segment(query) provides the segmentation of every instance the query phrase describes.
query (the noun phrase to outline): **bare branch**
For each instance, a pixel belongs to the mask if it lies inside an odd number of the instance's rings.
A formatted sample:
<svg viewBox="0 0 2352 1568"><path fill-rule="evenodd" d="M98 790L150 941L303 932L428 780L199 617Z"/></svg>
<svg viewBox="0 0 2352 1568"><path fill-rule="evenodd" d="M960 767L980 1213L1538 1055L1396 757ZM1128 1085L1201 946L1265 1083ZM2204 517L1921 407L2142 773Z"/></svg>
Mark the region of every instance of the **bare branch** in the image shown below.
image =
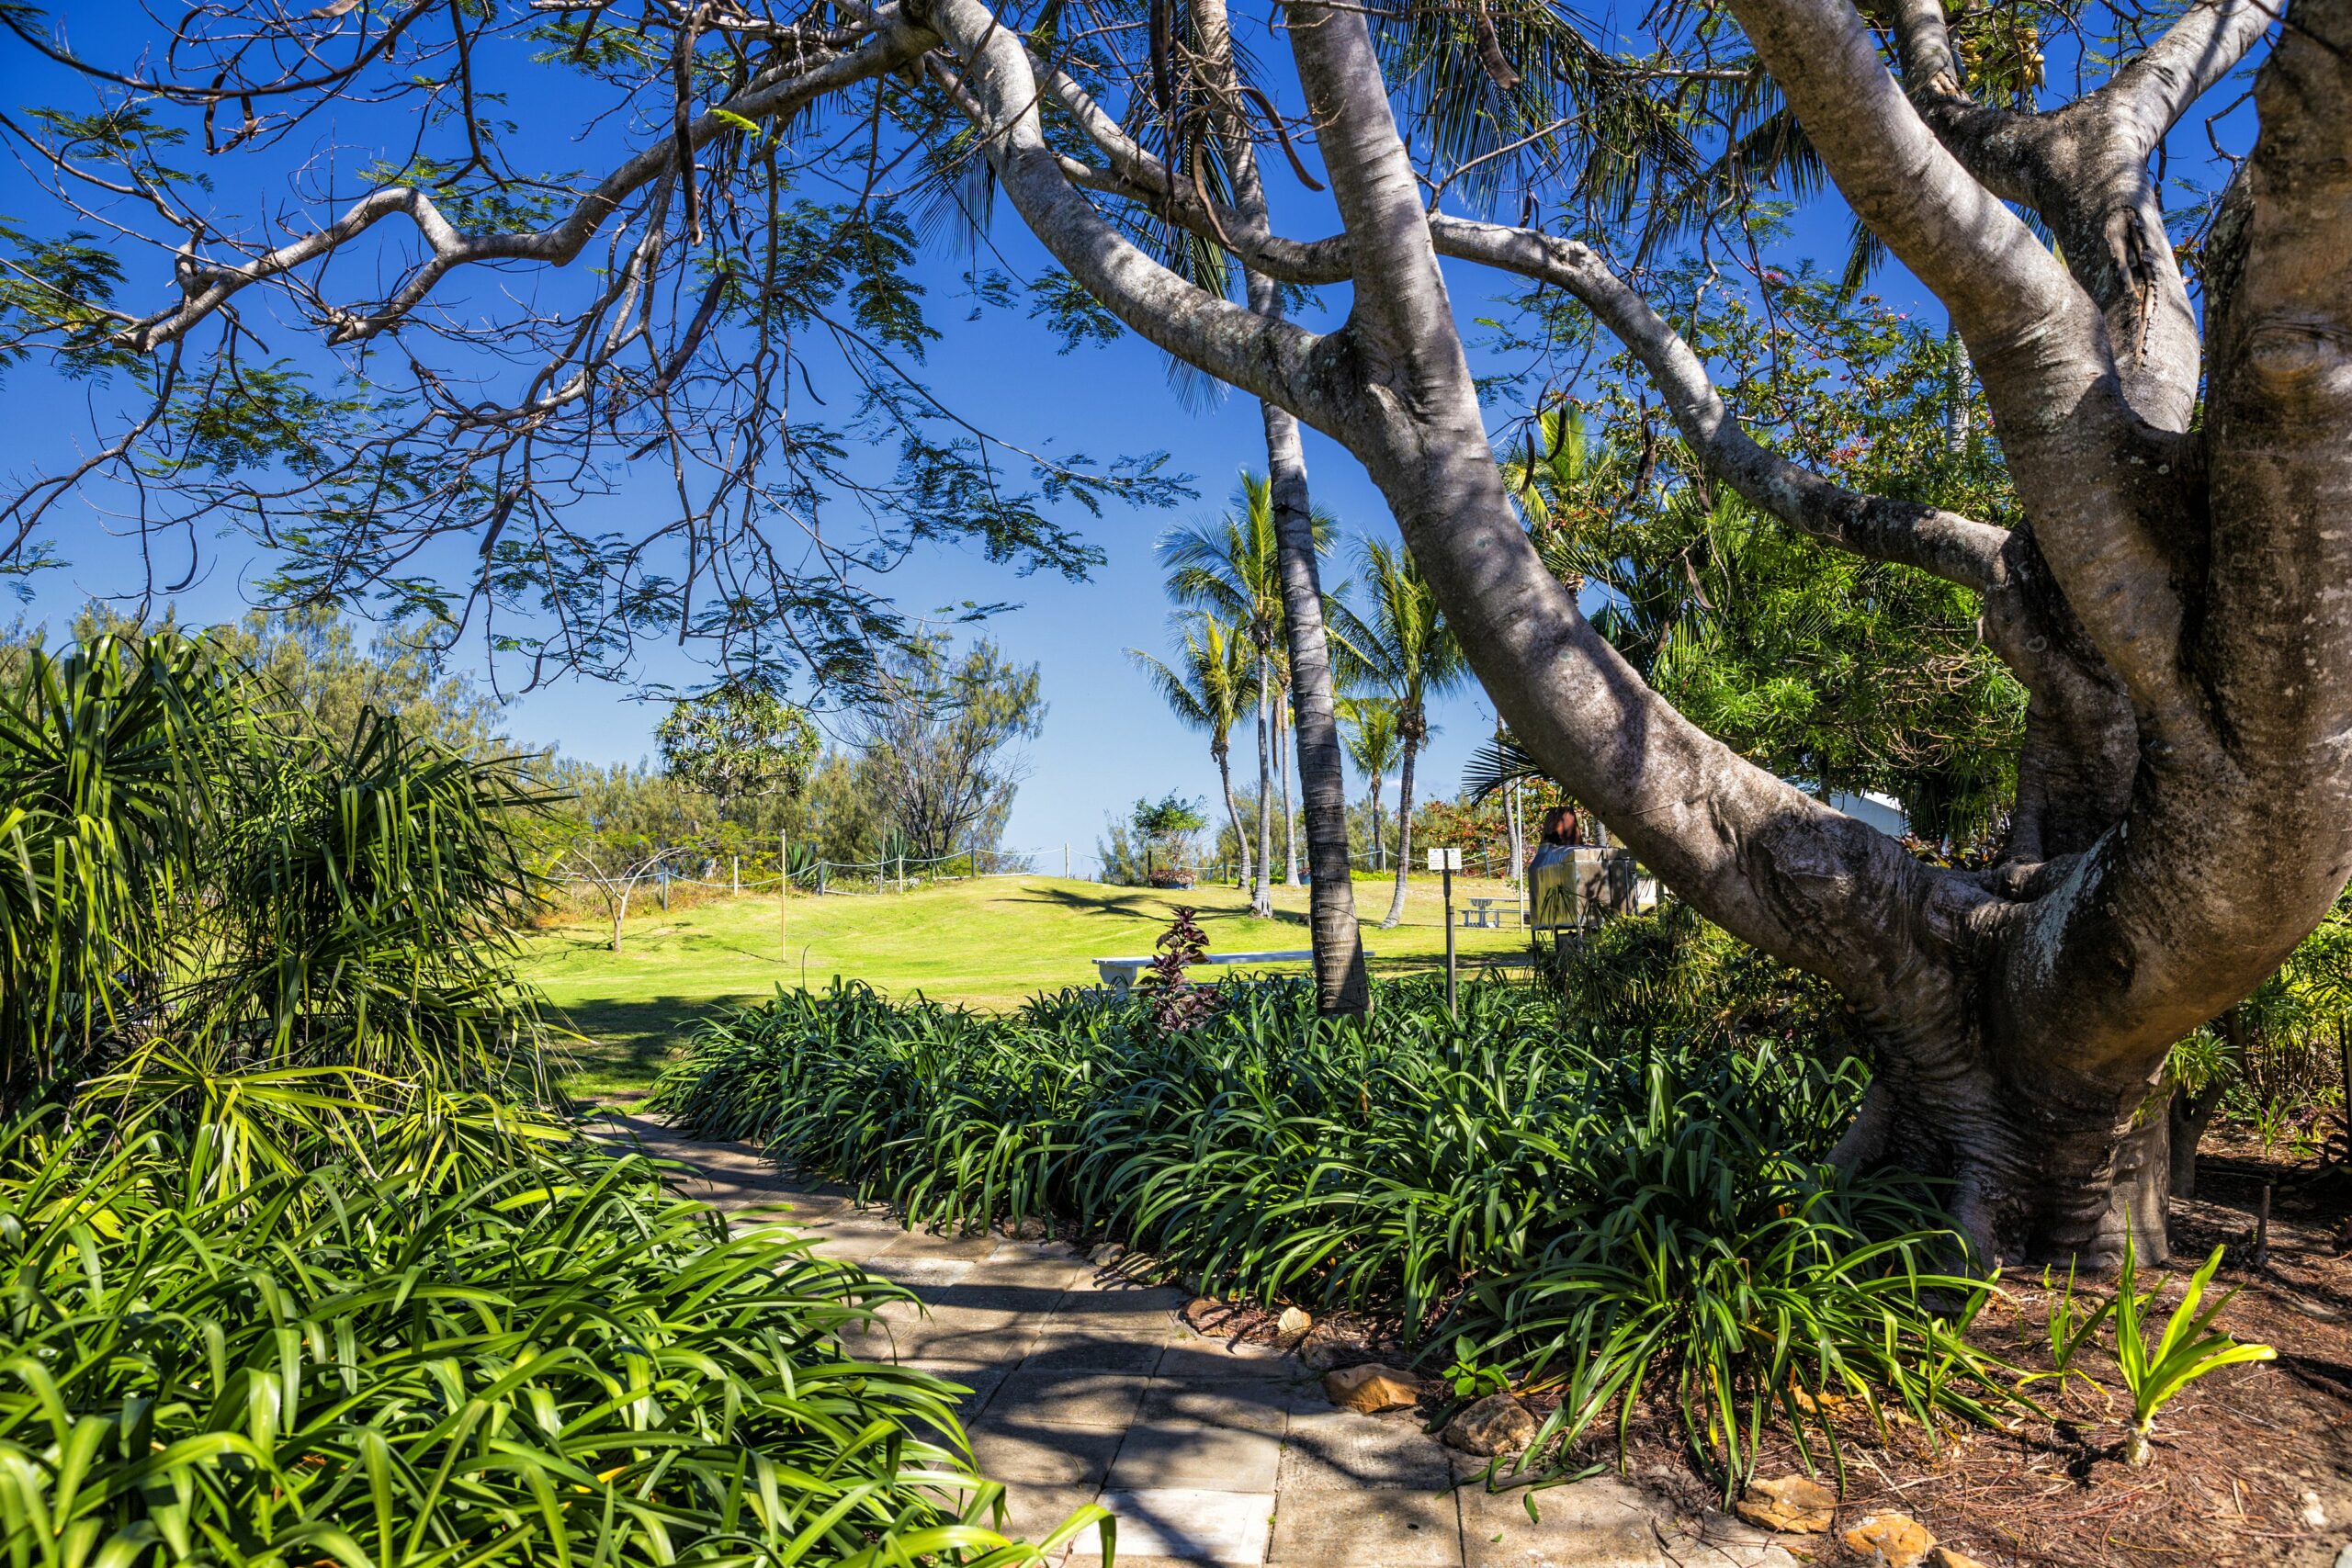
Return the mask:
<svg viewBox="0 0 2352 1568"><path fill-rule="evenodd" d="M639 187L676 170L681 157L678 141L669 138L635 154L579 198L560 220L537 231L466 232L448 220L428 193L410 186L387 186L354 203L328 226L238 265L192 262L181 281L187 299L176 308L153 314L121 334L122 345L144 354L182 336L255 283L279 277L334 252L389 216L405 216L414 224L433 254L390 297L369 310L337 311L328 336L332 344L373 338L415 309L451 271L472 263L509 259L565 265ZM903 19L893 5L877 11L877 30L855 48L794 77L754 85L691 121L684 140L689 149L702 147L743 120L789 117L816 99L863 80L904 68L937 43L933 34Z"/></svg>

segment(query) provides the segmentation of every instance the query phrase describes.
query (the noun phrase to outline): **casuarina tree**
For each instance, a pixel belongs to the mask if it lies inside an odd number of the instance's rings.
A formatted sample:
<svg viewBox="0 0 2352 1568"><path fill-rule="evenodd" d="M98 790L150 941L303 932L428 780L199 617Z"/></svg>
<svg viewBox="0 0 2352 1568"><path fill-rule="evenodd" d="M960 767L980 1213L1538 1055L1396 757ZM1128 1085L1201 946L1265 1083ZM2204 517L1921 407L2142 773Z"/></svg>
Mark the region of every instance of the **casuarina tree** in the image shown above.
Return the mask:
<svg viewBox="0 0 2352 1568"><path fill-rule="evenodd" d="M535 626L534 655L609 665L649 626L839 682L872 670L871 641L907 634L855 573L946 534L1013 565L1082 572L1094 558L1046 514L1054 500L1168 499L1150 457L1102 468L955 423L911 368L943 343L910 278L918 204L948 227L1017 222L1052 261L1026 285L974 272L978 309L1018 301L1073 342L1125 332L1329 438L1364 467L1510 734L1700 912L1843 989L1875 1047L1874 1083L1839 1156L1944 1176L1962 1223L1991 1258L2163 1252L2163 1116L2143 1114L2169 1044L2250 992L2326 913L2352 869L2352 0L2196 0L2177 9L1759 0L1654 10L1631 43L1532 0L1379 9L1295 0L1226 22L1271 44L1227 78L1161 0L1091 10L976 0L802 5L282 7L231 2L190 12L170 36L94 35L91 53L25 6L1 10L26 87L75 107L10 117L12 150L57 196L13 204L0 334L12 362L40 355L110 423L0 504L0 549L31 565L63 495L122 502L166 586L184 542L242 524L282 563L277 591L312 599L371 592L456 624L485 604ZM2006 849L1989 868L1933 865L1705 734L1644 682L1543 562L1502 476L1461 326L1483 276L1541 286L1623 346L1710 482L1825 548L1926 571L1979 597L1984 637L2030 694ZM1654 257L1704 251L1729 288L1781 233L1781 203L1819 199L1946 315L1983 393L2017 501L2006 522L1878 490L1784 450L1771 401L1726 399L1695 342L1645 293ZM800 400L818 345L854 367L860 412L899 446L898 481L881 487L842 461L853 437ZM657 467L676 504L639 528L599 533L562 502L632 456ZM292 164L284 193L241 211L244 170L376 117L384 154L363 176ZM2208 129L2227 152L2208 220L2175 240L2163 197ZM1241 127L1264 160L1263 215L1219 174ZM1337 230L1303 236L1275 221L1277 199L1311 182ZM823 528L818 514L847 496L881 536ZM569 173L517 172L523 145L558 147ZM1265 281L1237 299L1204 254ZM555 78L518 130L514 95ZM2250 113L2228 78L2254 62Z"/></svg>

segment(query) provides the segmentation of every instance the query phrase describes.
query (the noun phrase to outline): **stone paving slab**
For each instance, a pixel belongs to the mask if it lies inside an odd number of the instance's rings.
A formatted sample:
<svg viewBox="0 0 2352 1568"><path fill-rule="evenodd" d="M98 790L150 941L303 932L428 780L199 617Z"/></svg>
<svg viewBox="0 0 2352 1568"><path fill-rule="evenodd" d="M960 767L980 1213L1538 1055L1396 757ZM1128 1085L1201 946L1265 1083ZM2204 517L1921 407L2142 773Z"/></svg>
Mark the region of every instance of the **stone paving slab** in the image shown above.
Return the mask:
<svg viewBox="0 0 2352 1568"><path fill-rule="evenodd" d="M1136 1423L1127 1428L1106 1485L1122 1491L1200 1490L1231 1494L1275 1494L1282 1438L1279 1433L1174 1420Z"/></svg>
<svg viewBox="0 0 2352 1568"><path fill-rule="evenodd" d="M1118 1517L1117 1562L1127 1562L1130 1551L1139 1558L1172 1558L1192 1562L1258 1564L1264 1562L1275 1508L1273 1495L1236 1494L1203 1489L1106 1490L1099 1500ZM1070 1557L1074 1563L1101 1559L1099 1541L1091 1535L1076 1543Z"/></svg>
<svg viewBox="0 0 2352 1568"><path fill-rule="evenodd" d="M1520 1488L1487 1492L1476 1462L1442 1447L1409 1416L1361 1416L1329 1407L1314 1377L1273 1348L1197 1336L1176 1317L1187 1294L1146 1277L1144 1258L1100 1269L1062 1243L914 1232L839 1187L777 1172L756 1149L691 1142L643 1118L614 1116L611 1136L634 1137L649 1154L684 1164L673 1185L746 1223L786 1223L816 1238L818 1255L863 1265L909 1288L917 1300L886 1303L871 1328L844 1336L851 1355L917 1367L972 1389L960 1408L981 1472L1004 1485L1008 1533L1039 1540L1080 1507L1099 1500L1118 1515L1117 1561L1125 1568L1249 1564L1262 1568L1795 1568L1795 1560L1771 1540L1723 1515L1687 1519L1656 1494L1614 1477L1541 1490L1531 1521ZM1100 1539L1091 1529L1053 1560L1100 1568Z"/></svg>
<svg viewBox="0 0 2352 1568"><path fill-rule="evenodd" d="M1338 1563L1379 1568L1463 1568L1464 1548L1455 1496L1449 1491L1390 1490L1379 1491L1285 1491L1280 1498L1268 1561L1281 1568L1328 1568Z"/></svg>

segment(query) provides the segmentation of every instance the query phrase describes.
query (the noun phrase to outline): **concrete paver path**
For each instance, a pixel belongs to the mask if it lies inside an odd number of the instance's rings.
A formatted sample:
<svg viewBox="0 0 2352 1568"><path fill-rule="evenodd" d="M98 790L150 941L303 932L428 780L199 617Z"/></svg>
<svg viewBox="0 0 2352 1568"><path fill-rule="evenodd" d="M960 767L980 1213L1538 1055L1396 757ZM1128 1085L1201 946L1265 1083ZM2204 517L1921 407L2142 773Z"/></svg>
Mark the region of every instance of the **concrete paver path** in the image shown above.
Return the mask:
<svg viewBox="0 0 2352 1568"><path fill-rule="evenodd" d="M820 1238L820 1251L906 1285L920 1301L888 1305L859 1354L920 1367L971 1389L962 1409L980 1472L1008 1486L1009 1531L1036 1540L1082 1505L1100 1501L1116 1516L1119 1565L1247 1564L1303 1568L1794 1568L1793 1560L1770 1539L1721 1514L1694 1518L1626 1481L1608 1477L1534 1493L1538 1518L1531 1520L1521 1490L1489 1494L1476 1479L1485 1465L1439 1445L1409 1416L1366 1416L1333 1409L1313 1374L1271 1347L1228 1344L1195 1334L1179 1318L1184 1293L1095 1267L1065 1245L992 1236L952 1237L909 1231L885 1211L858 1206L842 1189L786 1177L746 1145L692 1142L644 1118L611 1115L616 1131L693 1169L677 1187L729 1213L789 1203L779 1218ZM1072 1568L1101 1557L1091 1531L1068 1550Z"/></svg>

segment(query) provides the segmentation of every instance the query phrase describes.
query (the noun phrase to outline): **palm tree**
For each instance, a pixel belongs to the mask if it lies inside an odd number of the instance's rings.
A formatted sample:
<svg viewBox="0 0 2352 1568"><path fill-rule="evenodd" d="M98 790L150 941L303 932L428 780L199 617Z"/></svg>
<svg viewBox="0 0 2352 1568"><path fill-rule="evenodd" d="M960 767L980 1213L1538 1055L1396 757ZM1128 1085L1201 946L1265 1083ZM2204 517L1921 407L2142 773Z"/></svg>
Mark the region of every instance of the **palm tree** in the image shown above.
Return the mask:
<svg viewBox="0 0 2352 1568"><path fill-rule="evenodd" d="M1176 604L1217 616L1246 638L1256 659L1260 809L1253 913L1271 917L1272 816L1274 798L1272 702L1282 684L1278 670L1286 636L1281 560L1269 480L1244 469L1230 509L1215 521L1170 530L1158 542L1157 554L1168 575L1167 591ZM1336 525L1327 513L1317 512L1312 519L1317 548L1323 548Z"/></svg>
<svg viewBox="0 0 2352 1568"><path fill-rule="evenodd" d="M1399 746L1395 703L1382 696L1349 696L1336 700L1347 756L1367 781L1374 869L1384 869L1386 863L1381 805L1385 777L1397 761Z"/></svg>
<svg viewBox="0 0 2352 1568"><path fill-rule="evenodd" d="M1209 735L1211 751L1219 770L1223 795L1240 851L1238 886L1250 886L1252 860L1232 785L1229 755L1229 733L1256 697L1259 679L1251 649L1240 630L1209 613L1195 613L1184 637L1182 649L1173 666L1138 649L1126 650L1182 724Z"/></svg>
<svg viewBox="0 0 2352 1568"><path fill-rule="evenodd" d="M1386 929L1403 919L1411 847L1410 833L1415 758L1432 732L1427 711L1428 701L1459 687L1469 676L1464 650L1440 614L1430 588L1406 551L1369 537L1359 544L1360 570L1370 606L1362 612L1344 602L1334 606L1335 635L1351 683L1383 688L1395 705L1399 750L1399 856L1391 907L1382 923Z"/></svg>

